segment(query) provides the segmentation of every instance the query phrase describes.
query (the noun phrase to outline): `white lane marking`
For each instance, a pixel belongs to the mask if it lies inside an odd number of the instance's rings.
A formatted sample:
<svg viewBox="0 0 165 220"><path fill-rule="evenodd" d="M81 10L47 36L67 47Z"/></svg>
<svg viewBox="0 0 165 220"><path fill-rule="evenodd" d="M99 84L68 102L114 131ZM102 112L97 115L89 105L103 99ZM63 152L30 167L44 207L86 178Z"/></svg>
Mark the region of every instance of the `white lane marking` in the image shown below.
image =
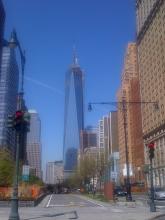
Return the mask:
<svg viewBox="0 0 165 220"><path fill-rule="evenodd" d="M82 204L77 204L74 202L70 202L67 204L53 204L48 206L51 207L64 207L77 206L82 206Z"/></svg>
<svg viewBox="0 0 165 220"><path fill-rule="evenodd" d="M78 205L72 204L65 204L67 205L61 204L58 204L54 205L49 205L49 207L71 207L76 206Z"/></svg>
<svg viewBox="0 0 165 220"><path fill-rule="evenodd" d="M80 195L81 196L77 195L73 195L73 197L77 197L89 202L101 207L105 209L107 208L105 206L93 201L94 200L90 200L85 197Z"/></svg>
<svg viewBox="0 0 165 220"><path fill-rule="evenodd" d="M47 203L46 207L49 207L50 206L50 202L52 198L53 194L52 194L49 199L48 203Z"/></svg>
<svg viewBox="0 0 165 220"><path fill-rule="evenodd" d="M89 200L85 198L85 200L98 206L103 207L104 207L104 206L98 203L91 200Z"/></svg>
<svg viewBox="0 0 165 220"><path fill-rule="evenodd" d="M111 211L115 213L123 213L123 211L119 209L113 209L112 207Z"/></svg>

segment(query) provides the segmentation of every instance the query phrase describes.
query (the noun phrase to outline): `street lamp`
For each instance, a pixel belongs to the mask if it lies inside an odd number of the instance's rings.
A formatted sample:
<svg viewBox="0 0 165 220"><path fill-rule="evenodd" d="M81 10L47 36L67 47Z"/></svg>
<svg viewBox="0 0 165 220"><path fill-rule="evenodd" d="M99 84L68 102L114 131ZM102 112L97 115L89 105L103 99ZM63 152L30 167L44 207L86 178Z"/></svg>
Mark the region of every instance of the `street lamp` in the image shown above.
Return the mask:
<svg viewBox="0 0 165 220"><path fill-rule="evenodd" d="M126 163L126 189L127 193L126 198L127 201L132 201L131 189L130 174L128 150L127 135L127 130L126 132L127 126L127 110L127 106L132 104L136 105L141 104L139 105L146 104L152 104L156 110L160 107L158 107L158 102L146 101L126 101L124 96L122 99L122 101L114 102L92 102L88 104L88 110L90 111L92 110L92 106L93 104L109 105L118 106L118 107L123 113L123 118L124 136L125 145Z"/></svg>
<svg viewBox="0 0 165 220"><path fill-rule="evenodd" d="M18 185L19 167L19 153L20 143L20 139L23 129L23 123L21 123L20 128L21 129L16 129L16 157L15 172L13 188L13 192L11 200L11 209L9 217L9 220L20 220L19 214L18 211ZM25 60L25 56L23 52L17 37L15 30L14 30L11 35L11 38L9 42L7 42L7 43L9 47L14 49L14 48L18 47L21 59L21 84L20 91L18 94L18 100L17 107L17 111L15 114L15 117L17 117L17 113L18 111L22 112L22 119L21 119L23 122L23 113L22 108L23 102L23 96L24 92L23 92L24 74Z"/></svg>

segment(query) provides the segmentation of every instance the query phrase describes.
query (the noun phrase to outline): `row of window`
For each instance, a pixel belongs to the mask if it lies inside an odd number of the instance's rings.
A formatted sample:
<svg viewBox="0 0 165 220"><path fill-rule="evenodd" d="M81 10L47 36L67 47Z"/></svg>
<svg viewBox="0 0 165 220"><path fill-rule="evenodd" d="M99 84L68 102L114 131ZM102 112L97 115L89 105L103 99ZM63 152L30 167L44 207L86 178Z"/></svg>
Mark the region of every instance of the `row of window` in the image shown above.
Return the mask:
<svg viewBox="0 0 165 220"><path fill-rule="evenodd" d="M142 0L142 3L140 4L138 9L136 13L137 13L137 32L139 33L145 22L150 13L153 8L153 7L157 0Z"/></svg>

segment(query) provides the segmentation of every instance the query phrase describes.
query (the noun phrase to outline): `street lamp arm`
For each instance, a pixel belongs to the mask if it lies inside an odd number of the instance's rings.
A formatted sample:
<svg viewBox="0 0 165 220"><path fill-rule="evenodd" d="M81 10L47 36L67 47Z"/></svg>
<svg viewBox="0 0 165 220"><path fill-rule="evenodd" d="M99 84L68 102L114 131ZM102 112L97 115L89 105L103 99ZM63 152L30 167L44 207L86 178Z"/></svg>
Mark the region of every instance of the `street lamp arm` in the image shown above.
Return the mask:
<svg viewBox="0 0 165 220"><path fill-rule="evenodd" d="M18 48L20 53L21 61L21 62L24 66L26 62L25 54L25 51L23 51L19 42L18 40L17 42Z"/></svg>
<svg viewBox="0 0 165 220"><path fill-rule="evenodd" d="M13 30L11 34L11 37L9 41L3 42L6 44L11 48L16 48L17 46L20 54L21 62L21 78L20 93L23 94L24 78L24 72L26 60L25 56L25 52L23 51L20 43L17 37L17 34L15 30Z"/></svg>
<svg viewBox="0 0 165 220"><path fill-rule="evenodd" d="M124 99L124 103L129 104L158 104L158 102L156 101L125 101ZM95 104L101 105L99 104L108 105L113 105L120 104L121 103L122 105L123 101L115 101L113 102L90 102L88 103L92 105Z"/></svg>
<svg viewBox="0 0 165 220"><path fill-rule="evenodd" d="M21 91L23 94L23 88L24 84L23 86L24 82L24 72L26 60L25 55L25 51L23 51L20 43L17 37L17 34L15 30L14 29L12 34L13 38L13 45L14 43L16 48L17 46L20 54L21 60L21 66L22 74L21 78L22 76L21 85Z"/></svg>
<svg viewBox="0 0 165 220"><path fill-rule="evenodd" d="M99 104L108 105L115 105L119 102L91 102L88 104L94 105L92 104L96 104L101 105Z"/></svg>
<svg viewBox="0 0 165 220"><path fill-rule="evenodd" d="M24 72L26 60L25 55L25 51L23 52L20 45L19 40L18 42L18 48L20 52L21 62L22 75L21 78L22 76L21 85L21 91L23 94L24 82Z"/></svg>
<svg viewBox="0 0 165 220"><path fill-rule="evenodd" d="M131 104L141 104L139 105L148 104L153 104L155 109L158 110L159 108L158 102L156 101L126 101L123 99L122 101L106 102L89 102L88 106L88 110L91 111L92 109L92 105L112 105L114 106L121 105L123 106Z"/></svg>

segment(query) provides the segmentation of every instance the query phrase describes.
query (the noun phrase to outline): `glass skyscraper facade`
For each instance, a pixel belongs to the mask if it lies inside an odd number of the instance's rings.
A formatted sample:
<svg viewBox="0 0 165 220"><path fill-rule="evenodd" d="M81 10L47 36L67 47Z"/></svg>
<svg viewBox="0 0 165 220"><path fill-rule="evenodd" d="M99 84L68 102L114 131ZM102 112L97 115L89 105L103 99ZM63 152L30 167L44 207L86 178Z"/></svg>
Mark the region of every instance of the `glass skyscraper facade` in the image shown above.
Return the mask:
<svg viewBox="0 0 165 220"><path fill-rule="evenodd" d="M5 13L3 5L2 0L0 0L0 66L1 64L1 56L3 44L3 39L4 27L5 17Z"/></svg>
<svg viewBox="0 0 165 220"><path fill-rule="evenodd" d="M15 110L16 112L17 104L18 85L19 83L19 71L16 59L15 49L11 49L7 46L4 46L2 52L1 70L0 73L0 148L7 148L13 152L14 154L15 148L15 138L14 131L11 129L7 128L7 123L8 115L10 114L14 114Z"/></svg>
<svg viewBox="0 0 165 220"><path fill-rule="evenodd" d="M68 173L68 175L73 172L77 164L77 160L78 152L80 148L80 133L82 129L83 131L84 125L84 105L83 84L83 73L78 63L76 56L74 56L73 63L66 74L65 85L65 105L64 126L64 144L63 148L64 170L64 177L66 177Z"/></svg>
<svg viewBox="0 0 165 220"><path fill-rule="evenodd" d="M42 178L41 163L41 155L42 151L41 146L41 122L38 113L34 110L30 110L28 111L30 114L30 132L27 133L27 144L26 148L27 152L27 158L28 164L30 167L34 172L34 174L40 178Z"/></svg>

